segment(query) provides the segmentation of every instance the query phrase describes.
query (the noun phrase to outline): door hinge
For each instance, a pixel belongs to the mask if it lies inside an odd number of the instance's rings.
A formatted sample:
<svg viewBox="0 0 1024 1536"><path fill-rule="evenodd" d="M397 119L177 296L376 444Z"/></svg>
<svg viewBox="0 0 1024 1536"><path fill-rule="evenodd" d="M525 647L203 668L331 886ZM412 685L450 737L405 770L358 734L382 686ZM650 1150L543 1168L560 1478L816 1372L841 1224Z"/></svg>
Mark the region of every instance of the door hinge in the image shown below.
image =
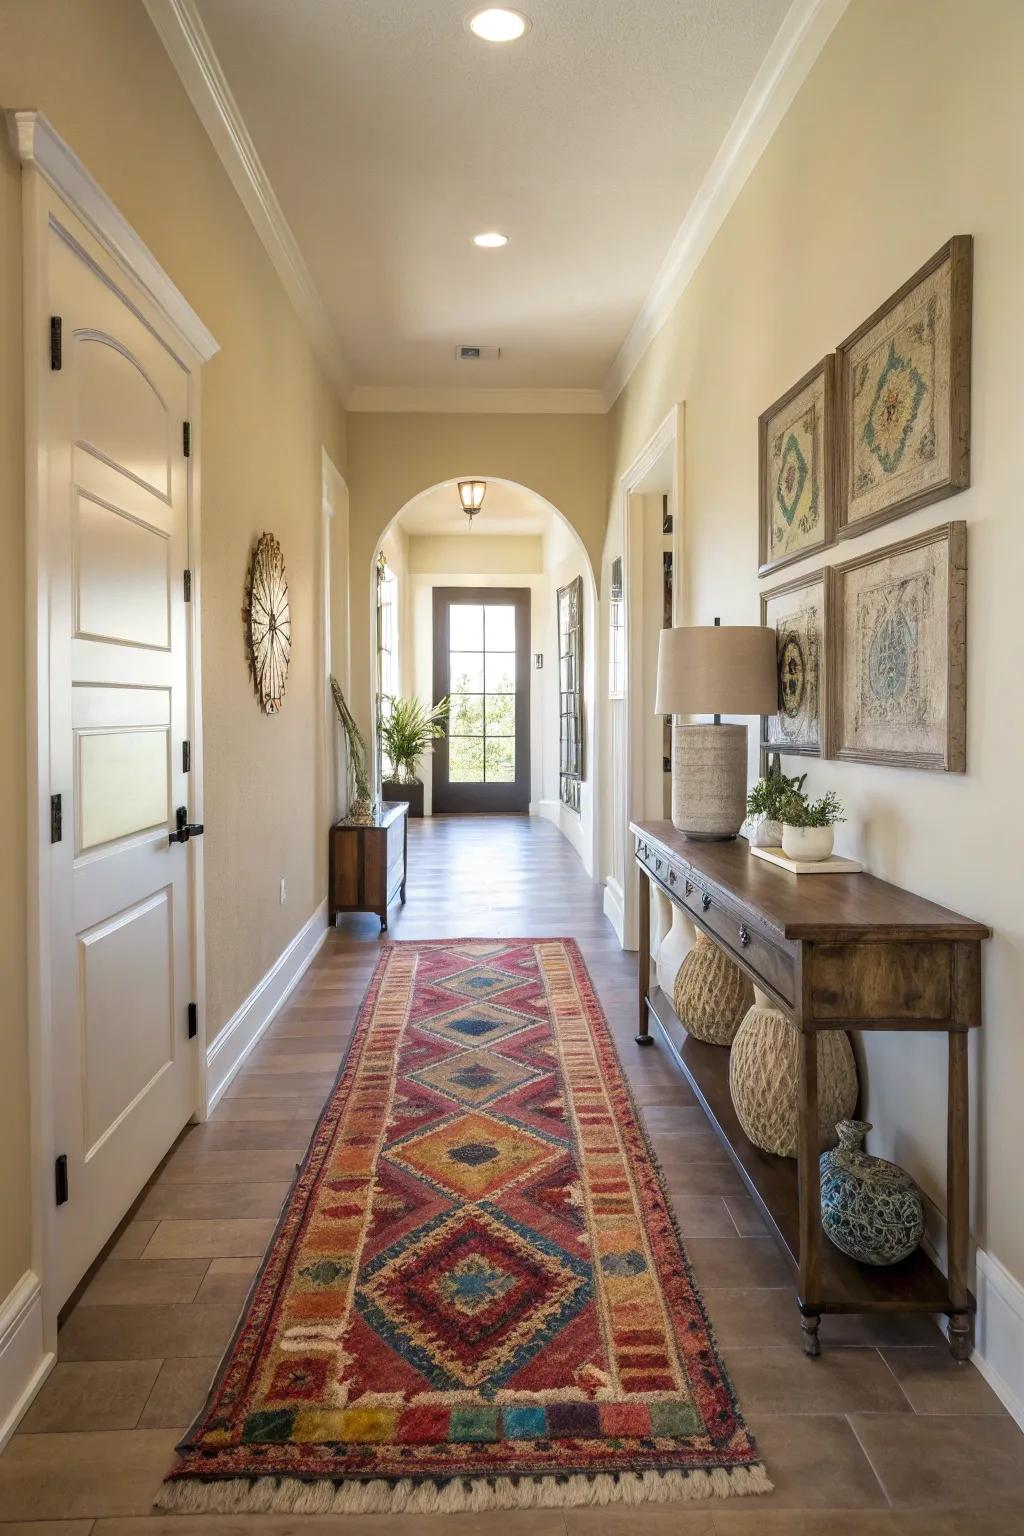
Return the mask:
<svg viewBox="0 0 1024 1536"><path fill-rule="evenodd" d="M191 450L191 427L190 422L186 420L182 425L183 454L186 458L190 456Z"/></svg>
<svg viewBox="0 0 1024 1536"><path fill-rule="evenodd" d="M191 570L186 569L183 574L183 579L184 601L187 603L192 601L192 575Z"/></svg>
<svg viewBox="0 0 1024 1536"><path fill-rule="evenodd" d="M187 1030L188 1038L195 1038L198 1033L198 1006L196 1002L190 1002L187 1009L188 1025Z"/></svg>
<svg viewBox="0 0 1024 1536"><path fill-rule="evenodd" d="M59 843L62 839L62 794L51 795L50 810L50 830L51 844Z"/></svg>
<svg viewBox="0 0 1024 1536"><path fill-rule="evenodd" d="M62 367L62 317L58 315L50 316L50 365L52 371L60 371Z"/></svg>
<svg viewBox="0 0 1024 1536"><path fill-rule="evenodd" d="M182 769L183 773L189 773L191 769L191 752L190 741L184 740L182 743Z"/></svg>
<svg viewBox="0 0 1024 1536"><path fill-rule="evenodd" d="M55 1203L59 1206L67 1202L69 1198L67 1159L66 1154L62 1154L55 1159Z"/></svg>

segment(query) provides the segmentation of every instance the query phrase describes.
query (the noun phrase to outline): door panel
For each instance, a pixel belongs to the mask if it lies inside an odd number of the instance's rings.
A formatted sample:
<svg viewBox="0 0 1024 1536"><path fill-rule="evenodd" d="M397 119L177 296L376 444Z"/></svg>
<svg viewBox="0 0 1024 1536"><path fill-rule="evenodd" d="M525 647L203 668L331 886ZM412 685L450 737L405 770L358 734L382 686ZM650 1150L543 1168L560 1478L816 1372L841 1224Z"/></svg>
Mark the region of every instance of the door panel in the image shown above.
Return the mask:
<svg viewBox="0 0 1024 1536"><path fill-rule="evenodd" d="M66 1300L197 1105L196 1046L187 1038L187 1006L193 993L191 848L168 842L175 806L190 803L180 744L188 735L189 664L182 573L188 565L188 467L181 448L181 423L189 418L190 372L160 333L143 294L94 260L51 219L47 256L50 306L63 319L63 367L48 374L46 402L50 600L50 791L62 795L64 836L51 850L51 937L55 1151L67 1156L69 1200L57 1210L58 1302Z"/></svg>
<svg viewBox="0 0 1024 1536"><path fill-rule="evenodd" d="M434 699L450 696L452 704L447 736L434 750L433 807L434 812L528 811L530 790L529 716L530 712L529 630L530 618L530 591L522 588L434 588Z"/></svg>

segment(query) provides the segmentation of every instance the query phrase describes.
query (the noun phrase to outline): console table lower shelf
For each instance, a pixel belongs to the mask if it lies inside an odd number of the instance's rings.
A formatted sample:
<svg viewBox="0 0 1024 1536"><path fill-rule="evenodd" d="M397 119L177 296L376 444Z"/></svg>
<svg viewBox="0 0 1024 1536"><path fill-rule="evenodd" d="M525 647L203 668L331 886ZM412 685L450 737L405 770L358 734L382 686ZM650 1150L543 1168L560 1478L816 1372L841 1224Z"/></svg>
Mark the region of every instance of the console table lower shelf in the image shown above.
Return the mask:
<svg viewBox="0 0 1024 1536"><path fill-rule="evenodd" d="M729 1091L729 1049L699 1041L685 1032L664 992L654 987L647 1000L652 1020L699 1100L711 1126L723 1144L798 1281L800 1265L799 1189L797 1160L768 1154L751 1143L741 1128ZM939 1315L949 1309L949 1282L921 1247L898 1264L877 1267L858 1263L827 1242L821 1244L820 1294L826 1298L814 1313L916 1312Z"/></svg>

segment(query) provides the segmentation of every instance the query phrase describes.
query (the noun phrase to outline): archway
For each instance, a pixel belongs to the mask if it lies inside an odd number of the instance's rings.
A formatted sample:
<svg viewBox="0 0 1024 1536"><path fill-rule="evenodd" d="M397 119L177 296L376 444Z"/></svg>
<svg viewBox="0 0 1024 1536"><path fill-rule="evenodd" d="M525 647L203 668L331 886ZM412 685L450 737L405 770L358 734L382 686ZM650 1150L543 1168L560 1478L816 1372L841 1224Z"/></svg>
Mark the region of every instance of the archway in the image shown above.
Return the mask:
<svg viewBox="0 0 1024 1536"><path fill-rule="evenodd" d="M482 550L489 539L537 535L537 519L529 520L528 509L544 520L553 537L544 536L545 558L550 547L564 555L539 573L506 572L493 585L530 585L534 594L531 654L543 656L543 667L539 669L540 706L534 685L530 810L554 822L575 846L589 875L597 876L599 742L598 737L598 674L601 664L598 594L591 558L575 527L556 505L522 482L468 468L465 474L424 487L395 511L377 538L367 569L371 682L374 698L380 689L377 590L377 560L397 530L410 523L424 537L440 504L452 506L454 521L445 517L442 528L454 528L451 533L438 532L434 539L459 539L458 550ZM572 570L581 577L583 592L583 700L584 762L580 812L571 810L558 799L557 722L558 657L555 630L555 585ZM489 499L474 529L468 531L458 503L457 478L487 480ZM420 621L416 637L420 652L419 696L432 692L424 679L422 651L430 642ZM419 570L406 580L415 583L421 597L439 571ZM380 765L376 730L371 732L374 781L379 782ZM472 561L461 555L461 567L451 578L456 584L465 579ZM474 547L465 543L468 537L478 541Z"/></svg>

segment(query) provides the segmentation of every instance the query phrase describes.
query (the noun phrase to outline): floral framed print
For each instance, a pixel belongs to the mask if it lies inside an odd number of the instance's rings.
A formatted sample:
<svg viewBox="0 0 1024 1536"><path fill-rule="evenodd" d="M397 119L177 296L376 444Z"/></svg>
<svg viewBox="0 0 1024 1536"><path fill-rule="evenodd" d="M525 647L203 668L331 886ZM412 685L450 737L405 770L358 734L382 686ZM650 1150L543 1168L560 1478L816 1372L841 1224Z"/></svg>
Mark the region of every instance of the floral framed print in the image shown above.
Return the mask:
<svg viewBox="0 0 1024 1536"><path fill-rule="evenodd" d="M835 476L838 405L835 356L829 354L759 417L759 575L764 575L825 548L835 542Z"/></svg>
<svg viewBox="0 0 1024 1536"><path fill-rule="evenodd" d="M775 753L827 757L827 701L828 673L826 652L832 571L820 569L761 594L761 623L775 630L778 671L778 708L775 714L761 717L761 746L763 755Z"/></svg>
<svg viewBox="0 0 1024 1536"><path fill-rule="evenodd" d="M833 590L828 629L831 754L837 758L946 772L966 771L966 522L953 522L833 568Z"/></svg>
<svg viewBox="0 0 1024 1536"><path fill-rule="evenodd" d="M837 349L841 415L838 510L839 538L848 538L967 488L970 482L970 397L972 282L972 237L955 236Z"/></svg>

